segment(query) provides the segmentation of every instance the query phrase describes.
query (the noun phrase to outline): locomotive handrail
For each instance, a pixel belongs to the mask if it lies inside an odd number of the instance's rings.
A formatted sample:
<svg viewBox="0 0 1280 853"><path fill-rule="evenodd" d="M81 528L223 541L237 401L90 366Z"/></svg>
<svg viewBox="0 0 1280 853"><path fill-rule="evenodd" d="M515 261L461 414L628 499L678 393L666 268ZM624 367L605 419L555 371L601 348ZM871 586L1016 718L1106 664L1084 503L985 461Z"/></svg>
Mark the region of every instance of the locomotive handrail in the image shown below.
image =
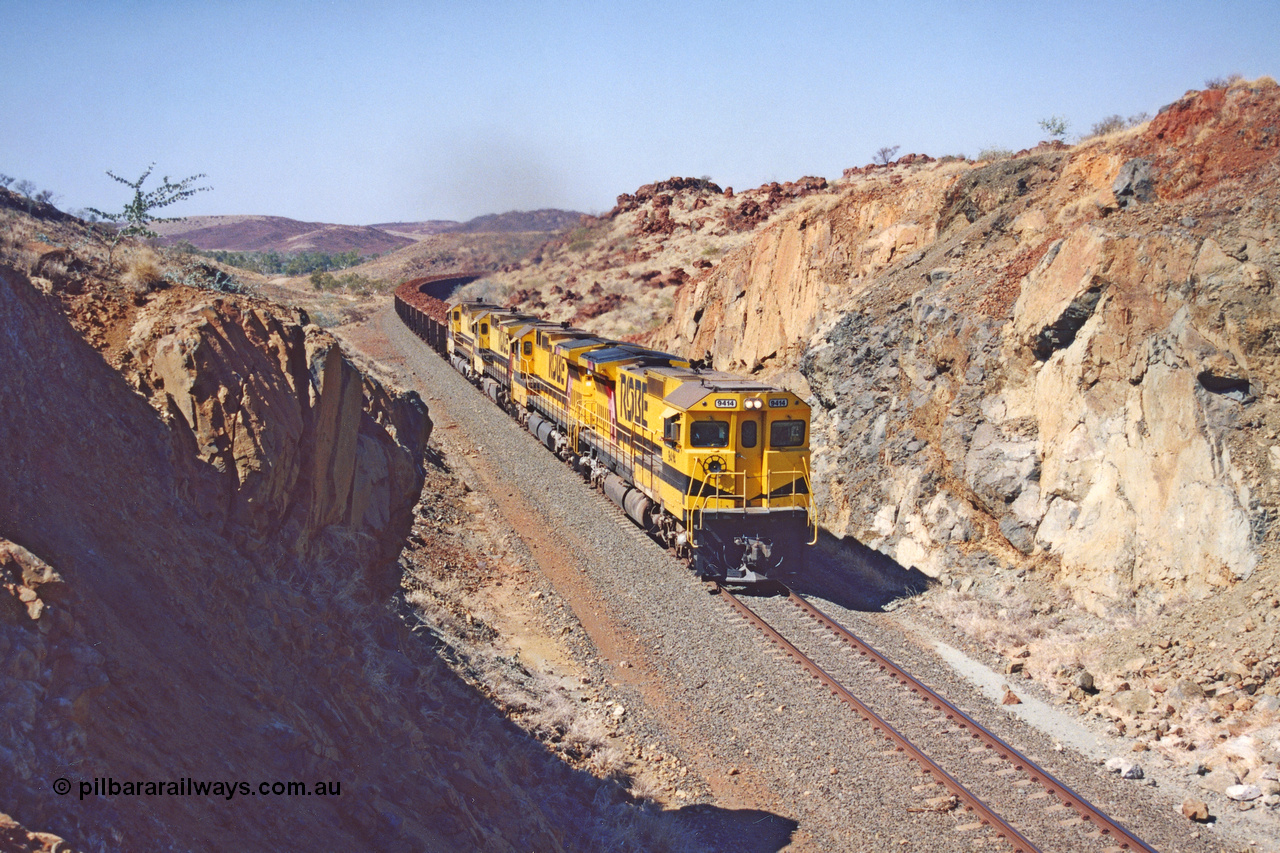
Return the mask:
<svg viewBox="0 0 1280 853"><path fill-rule="evenodd" d="M813 510L812 487L810 473L810 462L808 457L803 457L802 461L804 469L804 481L810 499L805 501L807 525L812 529L812 539L806 544L811 545L816 544L819 534L817 522Z"/></svg>

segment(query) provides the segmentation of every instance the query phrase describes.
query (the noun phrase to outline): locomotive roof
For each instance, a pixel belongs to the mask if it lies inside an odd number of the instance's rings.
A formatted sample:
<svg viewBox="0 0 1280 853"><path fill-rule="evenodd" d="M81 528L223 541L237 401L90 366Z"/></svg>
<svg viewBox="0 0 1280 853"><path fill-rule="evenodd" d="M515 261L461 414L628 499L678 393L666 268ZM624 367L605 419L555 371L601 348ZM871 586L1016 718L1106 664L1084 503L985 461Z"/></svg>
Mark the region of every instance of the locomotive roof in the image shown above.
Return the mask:
<svg viewBox="0 0 1280 853"><path fill-rule="evenodd" d="M672 360L678 358L667 353L638 346L623 343L611 342L615 345L585 353L580 357L582 361L587 362L594 366L628 360L637 360L643 363L662 364L667 365Z"/></svg>
<svg viewBox="0 0 1280 853"><path fill-rule="evenodd" d="M757 380L721 371L676 367L661 367L648 370L671 380L681 381L679 385L664 397L664 402L679 408L690 409L709 395L719 393L757 393L778 392L784 390Z"/></svg>
<svg viewBox="0 0 1280 853"><path fill-rule="evenodd" d="M524 324L510 334L516 337L522 337L532 331L538 330L550 332L561 332L566 331L564 325L525 314L518 315L518 320L524 321Z"/></svg>
<svg viewBox="0 0 1280 853"><path fill-rule="evenodd" d="M614 342L607 339L600 338L588 333L583 332L580 337L575 334L565 338L555 344L555 350L574 350L589 346L606 346ZM578 330L571 330L575 332Z"/></svg>
<svg viewBox="0 0 1280 853"><path fill-rule="evenodd" d="M504 324L533 321L537 319L521 312L513 311L503 311L499 312L494 312L492 316L496 318L497 322Z"/></svg>

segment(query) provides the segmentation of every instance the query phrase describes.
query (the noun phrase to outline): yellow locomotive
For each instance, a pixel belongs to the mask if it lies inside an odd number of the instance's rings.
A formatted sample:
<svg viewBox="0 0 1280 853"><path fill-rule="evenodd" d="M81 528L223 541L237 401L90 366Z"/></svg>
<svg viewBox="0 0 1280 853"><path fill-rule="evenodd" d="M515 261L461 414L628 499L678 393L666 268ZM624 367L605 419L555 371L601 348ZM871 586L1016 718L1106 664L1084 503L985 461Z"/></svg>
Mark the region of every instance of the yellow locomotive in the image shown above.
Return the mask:
<svg viewBox="0 0 1280 853"><path fill-rule="evenodd" d="M809 405L792 393L746 377L694 367L684 358L630 343L616 341L477 300L448 303L442 338L449 361L524 424L540 441L604 491L628 516L662 543L692 561L699 575L733 584L751 584L801 569L806 548L816 540L810 489ZM413 328L440 322L414 312L413 293L397 293L397 310Z"/></svg>

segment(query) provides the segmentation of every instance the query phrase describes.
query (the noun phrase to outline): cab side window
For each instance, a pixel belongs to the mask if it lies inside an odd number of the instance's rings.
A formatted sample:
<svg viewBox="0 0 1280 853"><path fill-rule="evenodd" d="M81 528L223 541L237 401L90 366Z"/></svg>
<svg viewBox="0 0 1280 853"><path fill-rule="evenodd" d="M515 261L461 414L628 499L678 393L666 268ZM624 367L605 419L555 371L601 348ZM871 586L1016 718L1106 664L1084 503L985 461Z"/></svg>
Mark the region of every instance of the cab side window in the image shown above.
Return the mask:
<svg viewBox="0 0 1280 853"><path fill-rule="evenodd" d="M664 420L664 442L672 446L679 444L681 427L680 419L680 415L675 415Z"/></svg>

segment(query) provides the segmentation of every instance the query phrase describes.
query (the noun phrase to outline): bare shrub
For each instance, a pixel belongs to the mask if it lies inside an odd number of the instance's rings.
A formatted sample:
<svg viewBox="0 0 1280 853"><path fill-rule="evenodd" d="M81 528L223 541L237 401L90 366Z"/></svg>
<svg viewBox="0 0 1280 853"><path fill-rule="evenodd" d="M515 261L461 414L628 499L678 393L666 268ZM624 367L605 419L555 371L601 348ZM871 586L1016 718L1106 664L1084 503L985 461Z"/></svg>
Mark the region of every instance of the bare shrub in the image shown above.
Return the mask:
<svg viewBox="0 0 1280 853"><path fill-rule="evenodd" d="M1026 596L1004 589L998 601L950 590L938 599L935 606L938 612L960 631L993 648L1026 646L1032 641L1043 636L1060 623L1054 615L1039 613Z"/></svg>
<svg viewBox="0 0 1280 853"><path fill-rule="evenodd" d="M621 782L627 779L627 762L624 752L612 746L605 746L594 751L590 760L590 766L593 773L599 777Z"/></svg>
<svg viewBox="0 0 1280 853"><path fill-rule="evenodd" d="M592 716L581 716L572 720L564 734L564 742L567 747L572 747L581 757L589 757L606 746L608 742L608 733L604 725L599 718Z"/></svg>
<svg viewBox="0 0 1280 853"><path fill-rule="evenodd" d="M1227 75L1207 79L1204 83L1205 89L1227 89L1234 84L1243 81L1243 76L1239 73L1231 73Z"/></svg>
<svg viewBox="0 0 1280 853"><path fill-rule="evenodd" d="M557 694L552 694L544 698L545 704L539 708L524 721L531 731L542 739L559 742L573 726L577 718L577 711L567 700Z"/></svg>
<svg viewBox="0 0 1280 853"><path fill-rule="evenodd" d="M990 146L979 151L977 160L982 161L991 161L1009 159L1015 153L1011 150L994 146Z"/></svg>
<svg viewBox="0 0 1280 853"><path fill-rule="evenodd" d="M34 273L41 257L40 253L30 249L24 248L19 248L14 254L14 264L29 275Z"/></svg>
<svg viewBox="0 0 1280 853"><path fill-rule="evenodd" d="M1125 118L1118 114L1113 114L1093 124L1091 128L1090 136L1100 136L1110 134L1126 128L1128 124Z"/></svg>
<svg viewBox="0 0 1280 853"><path fill-rule="evenodd" d="M588 839L593 849L641 853L657 853L661 851L684 851L705 849L705 843L699 841L696 834L683 824L666 816L652 814L648 808L639 808L627 803L618 803L611 806L598 800L595 805L599 812L608 816L608 820L593 827L592 837Z"/></svg>
<svg viewBox="0 0 1280 853"><path fill-rule="evenodd" d="M648 801L656 801L663 795L663 786L651 776L645 775L632 777L628 793L637 800Z"/></svg>
<svg viewBox="0 0 1280 853"><path fill-rule="evenodd" d="M0 221L0 251L7 251L20 248L24 241L17 228L18 218L12 215L6 215Z"/></svg>
<svg viewBox="0 0 1280 853"><path fill-rule="evenodd" d="M69 275L69 269L63 262L46 260L40 266L40 275L54 283L66 281Z"/></svg>

